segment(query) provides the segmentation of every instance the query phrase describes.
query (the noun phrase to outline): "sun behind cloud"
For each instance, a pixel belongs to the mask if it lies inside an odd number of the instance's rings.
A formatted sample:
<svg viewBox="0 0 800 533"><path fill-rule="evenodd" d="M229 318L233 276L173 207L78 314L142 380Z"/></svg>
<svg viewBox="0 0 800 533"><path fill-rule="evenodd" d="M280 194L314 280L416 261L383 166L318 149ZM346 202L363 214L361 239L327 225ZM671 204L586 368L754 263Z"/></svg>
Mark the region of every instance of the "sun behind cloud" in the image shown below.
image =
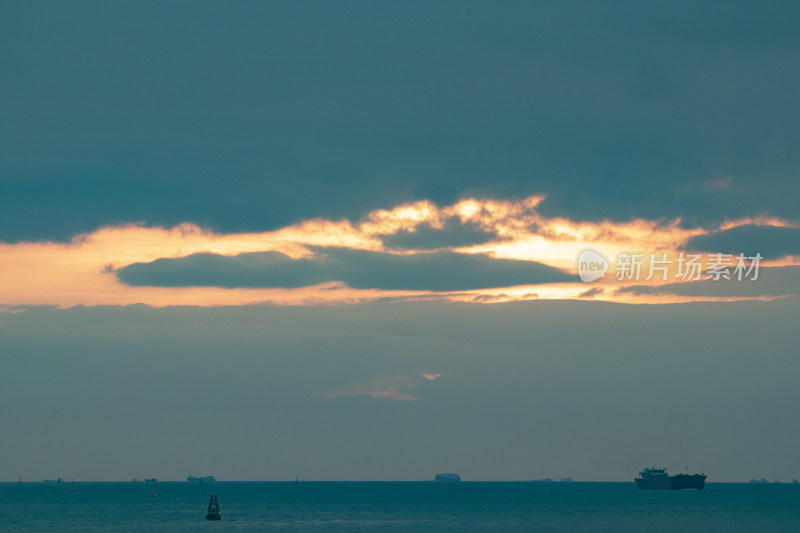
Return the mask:
<svg viewBox="0 0 800 533"><path fill-rule="evenodd" d="M625 302L672 302L719 298L649 291L618 291L627 284L609 277L596 283L593 290L574 278L576 252L590 245L611 257L630 250L676 254L687 246L709 247L719 242L727 245L739 238L773 243L780 254L766 259L764 267L800 265L800 222L771 218L748 218L711 228L685 228L681 221L647 220L584 222L543 216L537 209L546 197L539 195L518 200L466 199L445 207L424 200L370 213L358 222L313 219L265 233L218 234L187 222L171 228L147 227L139 223L105 227L67 243L39 242L0 245L0 305L27 305L123 305L141 303L156 306L179 305L244 305L267 302L280 305L310 305L354 302L388 298L443 298L456 301L491 303L514 300L587 298ZM203 282L192 282L186 267L193 256L220 266L208 269ZM151 276L156 265L173 265L172 282ZM132 271L141 273L135 282Z"/></svg>

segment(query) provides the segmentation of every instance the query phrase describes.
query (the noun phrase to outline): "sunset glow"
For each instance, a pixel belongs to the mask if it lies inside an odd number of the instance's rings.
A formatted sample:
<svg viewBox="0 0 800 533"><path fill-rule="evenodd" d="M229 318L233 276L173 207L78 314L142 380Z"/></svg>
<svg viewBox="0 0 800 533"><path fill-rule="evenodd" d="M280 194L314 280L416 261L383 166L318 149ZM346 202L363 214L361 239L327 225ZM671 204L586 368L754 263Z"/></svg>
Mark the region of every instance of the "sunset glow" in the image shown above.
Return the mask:
<svg viewBox="0 0 800 533"><path fill-rule="evenodd" d="M707 234L709 230L681 228L677 220L667 224L643 220L627 222L576 223L564 218L548 219L535 210L544 198L535 196L518 202L470 199L440 208L427 201L372 212L359 224L318 219L265 233L217 234L187 223L169 229L136 225L107 227L74 239L70 244L48 243L0 244L4 260L0 267L0 290L3 305L54 305L62 308L77 305L121 305L143 303L154 306L179 305L243 305L264 302L286 305L316 303L342 303L384 298L417 298L426 296L426 292L351 288L333 283L299 288L131 287L118 281L115 270L133 263L146 263L161 258L179 258L202 252L230 256L253 252L277 251L295 259L314 256L311 246L333 246L372 251L385 251L380 239L400 231L415 232L423 223L441 229L444 221L455 215L464 224L471 223L496 237L487 243L453 248L464 254L484 253L496 258L539 262L569 272L574 272L576 252L588 246L601 251L610 259L625 251L678 253L680 246L692 237ZM591 299L632 303L664 303L716 299L657 294L620 294L615 290L627 285L609 276L590 287L581 283L562 283L438 293L437 298L482 303L531 299L574 299L593 287L599 288ZM796 222L769 218L726 221L721 230L757 223L778 227L797 227ZM764 262L764 266L799 265L796 255Z"/></svg>

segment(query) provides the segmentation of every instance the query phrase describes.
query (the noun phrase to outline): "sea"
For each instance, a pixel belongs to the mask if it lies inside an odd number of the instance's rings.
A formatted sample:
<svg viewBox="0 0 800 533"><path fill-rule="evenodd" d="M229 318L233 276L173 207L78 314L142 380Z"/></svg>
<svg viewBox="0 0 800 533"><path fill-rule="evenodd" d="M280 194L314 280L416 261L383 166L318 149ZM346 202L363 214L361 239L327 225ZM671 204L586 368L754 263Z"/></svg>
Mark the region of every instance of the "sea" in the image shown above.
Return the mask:
<svg viewBox="0 0 800 533"><path fill-rule="evenodd" d="M548 531L601 532L644 531L763 532L800 531L800 484L707 483L703 491L638 490L634 483L542 482L467 482L453 483L417 482L222 482L199 484L184 482L156 482L156 496L152 496L152 484L139 482L83 482L65 483L0 483L0 531L50 532L55 531L151 532L202 531L337 532L475 532ZM218 494L223 519L217 522L204 519L210 494Z"/></svg>

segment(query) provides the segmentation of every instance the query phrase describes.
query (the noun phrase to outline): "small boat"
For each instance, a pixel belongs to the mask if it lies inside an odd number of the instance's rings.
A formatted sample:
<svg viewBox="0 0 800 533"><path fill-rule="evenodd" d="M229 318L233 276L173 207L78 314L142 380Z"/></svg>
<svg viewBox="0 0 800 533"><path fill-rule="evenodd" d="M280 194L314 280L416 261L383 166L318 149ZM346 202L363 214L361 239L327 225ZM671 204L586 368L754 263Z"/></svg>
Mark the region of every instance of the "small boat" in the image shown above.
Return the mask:
<svg viewBox="0 0 800 533"><path fill-rule="evenodd" d="M221 516L219 506L218 496L215 494L210 496L210 499L208 505L206 517L207 520L221 520Z"/></svg>

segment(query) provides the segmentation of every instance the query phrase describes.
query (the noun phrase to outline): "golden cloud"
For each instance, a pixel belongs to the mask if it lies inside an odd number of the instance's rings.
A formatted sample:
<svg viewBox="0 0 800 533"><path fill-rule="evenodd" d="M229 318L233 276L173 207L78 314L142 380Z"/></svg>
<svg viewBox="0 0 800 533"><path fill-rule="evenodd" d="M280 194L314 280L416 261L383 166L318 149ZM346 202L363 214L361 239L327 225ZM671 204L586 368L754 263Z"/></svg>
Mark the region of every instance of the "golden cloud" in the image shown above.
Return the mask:
<svg viewBox="0 0 800 533"><path fill-rule="evenodd" d="M249 252L276 251L295 259L312 256L311 246L331 246L385 252L381 237L402 231L414 232L422 223L435 230L454 218L496 235L496 239L477 245L459 247L452 250L466 254L483 253L495 258L535 261L573 273L577 251L589 247L601 250L610 258L625 251L678 253L680 246L692 237L747 224L800 227L799 223L770 217L729 220L715 228L684 228L679 219L665 222L649 220L578 222L563 218L547 218L536 211L544 196L534 196L520 200L464 199L452 205L440 207L426 200L370 212L360 223L316 219L264 233L218 234L187 223L170 228L146 227L138 223L102 228L67 243L33 242L0 245L0 310L22 305L52 305L63 307L78 305L122 305L142 303L154 306L181 305L241 305L265 302L281 305L296 305L348 303L385 298L423 298L434 295L421 291L356 290L337 283L291 289L196 287L130 287L117 280L114 270L133 263L153 261L160 258L179 258L202 252L231 256ZM436 294L451 300L488 303L512 300L578 298L592 287L580 282L525 286ZM593 299L623 302L674 302L707 299L653 294L619 294L615 289L626 284L610 276L591 285L611 289L593 292ZM800 264L800 257L794 256L764 266Z"/></svg>

